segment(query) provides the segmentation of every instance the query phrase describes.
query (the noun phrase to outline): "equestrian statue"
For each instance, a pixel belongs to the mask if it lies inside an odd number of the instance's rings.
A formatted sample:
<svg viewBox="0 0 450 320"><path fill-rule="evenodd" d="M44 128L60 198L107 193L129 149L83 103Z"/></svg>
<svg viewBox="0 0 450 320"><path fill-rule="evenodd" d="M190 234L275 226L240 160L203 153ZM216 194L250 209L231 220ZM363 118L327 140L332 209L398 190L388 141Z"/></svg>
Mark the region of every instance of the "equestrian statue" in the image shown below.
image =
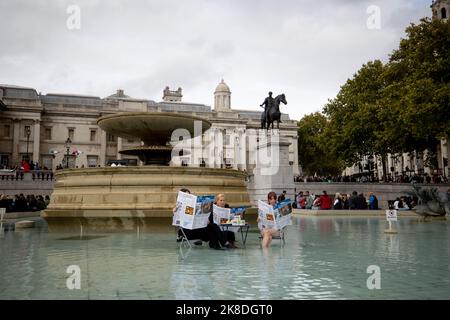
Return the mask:
<svg viewBox="0 0 450 320"><path fill-rule="evenodd" d="M279 129L279 123L283 121L281 121L281 113L279 108L280 102L286 105L287 103L284 93L274 98L272 96L272 92L269 92L269 96L265 98L264 102L259 106L264 107L264 111L261 116L261 129L269 129L271 124L274 130L274 122L277 121L277 129Z"/></svg>

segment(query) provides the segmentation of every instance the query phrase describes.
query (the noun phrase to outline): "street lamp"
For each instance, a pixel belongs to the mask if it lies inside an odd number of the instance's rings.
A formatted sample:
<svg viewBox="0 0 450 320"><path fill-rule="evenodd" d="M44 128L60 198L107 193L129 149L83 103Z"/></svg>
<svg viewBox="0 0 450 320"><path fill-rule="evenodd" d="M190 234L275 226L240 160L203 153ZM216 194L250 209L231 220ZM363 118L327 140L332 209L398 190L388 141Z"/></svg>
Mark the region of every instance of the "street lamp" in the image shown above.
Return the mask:
<svg viewBox="0 0 450 320"><path fill-rule="evenodd" d="M30 127L28 126L26 127L27 143L27 150L26 152L27 162L31 161L29 159L29 140L31 133Z"/></svg>
<svg viewBox="0 0 450 320"><path fill-rule="evenodd" d="M67 152L66 161L66 168L69 168L69 160L70 146L71 142L72 142L70 138L68 137L66 141L65 142L65 147Z"/></svg>

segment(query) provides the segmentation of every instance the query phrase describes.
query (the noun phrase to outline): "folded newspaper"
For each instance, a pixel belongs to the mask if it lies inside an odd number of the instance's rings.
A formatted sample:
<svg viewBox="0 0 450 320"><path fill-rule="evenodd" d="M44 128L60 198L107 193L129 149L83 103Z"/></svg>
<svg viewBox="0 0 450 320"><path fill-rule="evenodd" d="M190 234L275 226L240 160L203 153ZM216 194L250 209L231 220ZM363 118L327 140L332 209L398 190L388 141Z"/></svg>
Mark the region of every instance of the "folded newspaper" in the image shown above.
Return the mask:
<svg viewBox="0 0 450 320"><path fill-rule="evenodd" d="M258 213L259 219L258 227L261 229L266 228L270 228L281 229L288 225L292 225L292 207L290 199L286 199L278 203L273 207L265 202L258 200Z"/></svg>
<svg viewBox="0 0 450 320"><path fill-rule="evenodd" d="M177 199L176 210L173 216L173 226L180 226L186 229L197 229L206 227L208 223L209 216L212 211L212 207L214 200L214 195L196 196L192 194L186 193L179 191Z"/></svg>

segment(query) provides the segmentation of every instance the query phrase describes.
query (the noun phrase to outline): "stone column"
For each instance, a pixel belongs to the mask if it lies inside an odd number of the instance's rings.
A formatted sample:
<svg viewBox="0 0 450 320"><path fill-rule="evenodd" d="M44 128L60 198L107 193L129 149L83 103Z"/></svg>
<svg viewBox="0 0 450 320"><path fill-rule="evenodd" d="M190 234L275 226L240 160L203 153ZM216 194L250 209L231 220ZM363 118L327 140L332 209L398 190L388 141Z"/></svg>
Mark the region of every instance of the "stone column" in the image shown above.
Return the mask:
<svg viewBox="0 0 450 320"><path fill-rule="evenodd" d="M40 150L40 120L34 120L34 124L33 141L33 162L35 163L39 162Z"/></svg>
<svg viewBox="0 0 450 320"><path fill-rule="evenodd" d="M99 163L101 167L103 167L105 166L106 158L106 133L105 131L100 129L100 140L101 144L100 149L100 159Z"/></svg>
<svg viewBox="0 0 450 320"><path fill-rule="evenodd" d="M243 130L239 130L238 133L238 169L243 171L247 169L246 163L247 163L246 157L247 157L246 137L245 132L244 134Z"/></svg>
<svg viewBox="0 0 450 320"><path fill-rule="evenodd" d="M118 137L117 144L117 159L120 160L122 159L122 154L121 154L118 152L122 150L122 145L123 141L121 140L124 140L120 137Z"/></svg>
<svg viewBox="0 0 450 320"><path fill-rule="evenodd" d="M20 161L19 156L19 149L20 129L20 119L13 119L13 142L12 161L11 165L14 166Z"/></svg>
<svg viewBox="0 0 450 320"><path fill-rule="evenodd" d="M294 136L292 139L293 149L294 154L293 169L293 173L294 175L298 175L300 174L299 170L298 153L298 136Z"/></svg>
<svg viewBox="0 0 450 320"><path fill-rule="evenodd" d="M221 130L216 130L214 133L214 137L215 155L215 159L214 168L220 168L223 161L223 151L224 153L223 144L223 135Z"/></svg>

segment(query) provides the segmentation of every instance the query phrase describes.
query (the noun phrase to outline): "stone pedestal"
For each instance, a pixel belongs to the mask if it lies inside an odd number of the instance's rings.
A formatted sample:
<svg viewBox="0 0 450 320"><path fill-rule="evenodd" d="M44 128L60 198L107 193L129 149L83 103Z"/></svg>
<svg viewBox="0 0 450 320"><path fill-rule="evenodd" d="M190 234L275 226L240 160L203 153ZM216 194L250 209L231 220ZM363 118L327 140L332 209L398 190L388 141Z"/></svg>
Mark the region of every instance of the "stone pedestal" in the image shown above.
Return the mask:
<svg viewBox="0 0 450 320"><path fill-rule="evenodd" d="M251 202L256 205L258 200L267 201L267 194L271 191L276 192L277 196L281 194L283 190L287 191L286 197L294 201L295 191L295 185L293 179L293 168L289 163L289 147L291 142L286 138L279 136L277 129L268 132L267 141L259 141L257 148L256 162L256 166L253 172L254 175L248 186L249 194Z"/></svg>

